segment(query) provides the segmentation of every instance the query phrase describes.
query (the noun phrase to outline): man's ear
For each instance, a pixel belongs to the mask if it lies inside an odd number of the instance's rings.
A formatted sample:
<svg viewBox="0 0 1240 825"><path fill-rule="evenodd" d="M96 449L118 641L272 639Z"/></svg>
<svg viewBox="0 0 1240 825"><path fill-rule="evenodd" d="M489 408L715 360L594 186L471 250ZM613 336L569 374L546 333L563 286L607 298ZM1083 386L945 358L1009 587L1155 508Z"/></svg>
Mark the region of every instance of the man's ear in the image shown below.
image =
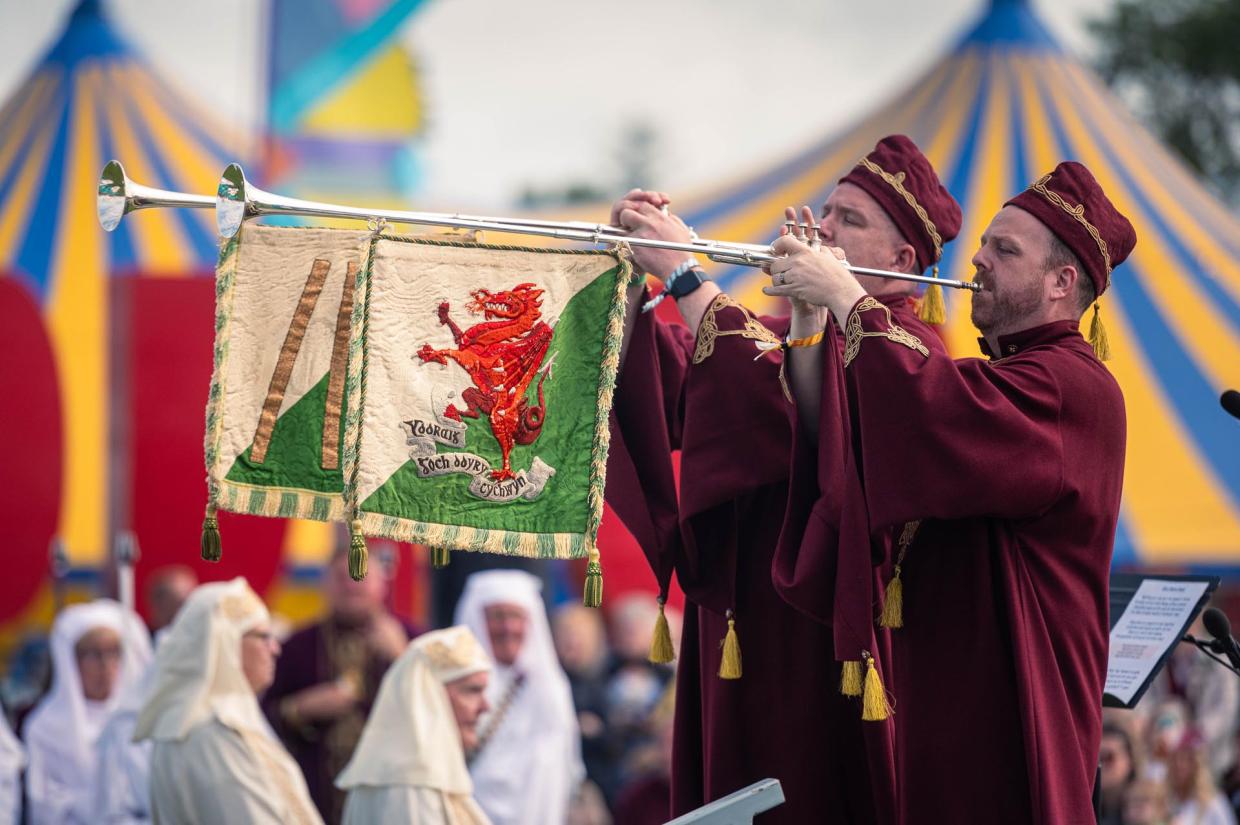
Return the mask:
<svg viewBox="0 0 1240 825"><path fill-rule="evenodd" d="M917 266L915 251L911 245L904 243L895 248L892 263L892 270L898 272L919 274L920 270Z"/></svg>
<svg viewBox="0 0 1240 825"><path fill-rule="evenodd" d="M1077 281L1080 275L1076 267L1072 265L1065 265L1052 270L1053 279L1050 284L1050 290L1049 297L1053 300L1071 299L1075 296Z"/></svg>

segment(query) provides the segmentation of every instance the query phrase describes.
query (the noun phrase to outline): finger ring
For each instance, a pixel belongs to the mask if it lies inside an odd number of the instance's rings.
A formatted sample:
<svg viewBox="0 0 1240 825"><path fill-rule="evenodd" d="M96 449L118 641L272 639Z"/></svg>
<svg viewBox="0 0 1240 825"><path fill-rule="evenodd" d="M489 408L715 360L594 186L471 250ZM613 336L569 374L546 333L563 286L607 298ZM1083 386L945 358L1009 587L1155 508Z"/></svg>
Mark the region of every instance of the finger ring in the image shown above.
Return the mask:
<svg viewBox="0 0 1240 825"><path fill-rule="evenodd" d="M781 272L777 274L778 281L776 283L781 286L786 284L786 280L785 273Z"/></svg>

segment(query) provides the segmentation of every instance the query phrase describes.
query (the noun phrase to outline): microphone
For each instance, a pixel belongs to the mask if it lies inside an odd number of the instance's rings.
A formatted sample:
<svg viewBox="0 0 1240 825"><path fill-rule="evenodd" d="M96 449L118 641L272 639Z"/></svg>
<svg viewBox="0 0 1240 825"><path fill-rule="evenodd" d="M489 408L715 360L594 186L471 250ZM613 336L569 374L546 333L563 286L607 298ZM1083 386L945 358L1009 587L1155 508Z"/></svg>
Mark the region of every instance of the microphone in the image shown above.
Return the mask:
<svg viewBox="0 0 1240 825"><path fill-rule="evenodd" d="M1209 608L1204 611L1202 618L1205 629L1215 640L1233 667L1240 670L1240 648L1231 634L1231 626L1226 614L1215 608Z"/></svg>
<svg viewBox="0 0 1240 825"><path fill-rule="evenodd" d="M1224 410L1234 417L1240 420L1240 391L1230 389L1223 392L1220 399L1220 402Z"/></svg>

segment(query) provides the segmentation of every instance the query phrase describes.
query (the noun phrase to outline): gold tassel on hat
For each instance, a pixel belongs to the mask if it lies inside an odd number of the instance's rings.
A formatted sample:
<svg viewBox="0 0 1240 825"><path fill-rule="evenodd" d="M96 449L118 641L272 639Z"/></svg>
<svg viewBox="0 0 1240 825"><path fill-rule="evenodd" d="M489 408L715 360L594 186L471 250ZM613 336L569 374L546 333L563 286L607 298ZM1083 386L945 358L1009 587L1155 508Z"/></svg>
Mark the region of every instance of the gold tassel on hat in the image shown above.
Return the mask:
<svg viewBox="0 0 1240 825"><path fill-rule="evenodd" d="M881 677L875 665L873 657L867 653L863 653L866 669L862 707L862 721L883 721L890 717L892 709L888 701Z"/></svg>
<svg viewBox="0 0 1240 825"><path fill-rule="evenodd" d="M1100 310L1099 303L1095 300L1088 338L1097 358L1102 361L1110 360L1111 355L1108 333L1100 317Z"/></svg>
<svg viewBox="0 0 1240 825"><path fill-rule="evenodd" d="M933 325L943 325L946 321L945 303L941 285L932 282L925 290L918 304L917 315L923 322ZM933 270L934 277L938 278L938 269L937 264Z"/></svg>
<svg viewBox="0 0 1240 825"><path fill-rule="evenodd" d="M368 552L365 538L362 532L362 525L360 519L354 519L350 525L349 573L352 579L361 582L367 575Z"/></svg>
<svg viewBox="0 0 1240 825"><path fill-rule="evenodd" d="M217 510L215 504L207 504L201 535L200 545L201 557L204 561L213 562L220 561L222 554L221 538L216 514Z"/></svg>
<svg viewBox="0 0 1240 825"><path fill-rule="evenodd" d="M601 606L603 590L603 582L600 555L596 546L590 546L584 587L583 604L587 607L597 608Z"/></svg>
<svg viewBox="0 0 1240 825"><path fill-rule="evenodd" d="M720 678L732 680L741 678L742 674L741 656L738 637L735 628L735 622L732 611L728 610L727 615L728 629L722 644L722 657L718 674Z"/></svg>
<svg viewBox="0 0 1240 825"><path fill-rule="evenodd" d="M894 575L887 585L882 613L879 622L880 626L888 628L899 628L903 626L901 566L897 564L894 569Z"/></svg>
<svg viewBox="0 0 1240 825"><path fill-rule="evenodd" d="M841 695L857 697L862 695L863 683L861 661L857 660L851 660L842 662L840 690Z"/></svg>
<svg viewBox="0 0 1240 825"><path fill-rule="evenodd" d="M658 598L658 613L655 625L648 659L651 663L660 664L666 664L672 662L675 658L675 652L670 632L670 628L665 613L665 598L661 594Z"/></svg>
<svg viewBox="0 0 1240 825"><path fill-rule="evenodd" d="M442 569L447 567L450 562L450 551L444 547L431 547L430 552L431 565L433 569Z"/></svg>

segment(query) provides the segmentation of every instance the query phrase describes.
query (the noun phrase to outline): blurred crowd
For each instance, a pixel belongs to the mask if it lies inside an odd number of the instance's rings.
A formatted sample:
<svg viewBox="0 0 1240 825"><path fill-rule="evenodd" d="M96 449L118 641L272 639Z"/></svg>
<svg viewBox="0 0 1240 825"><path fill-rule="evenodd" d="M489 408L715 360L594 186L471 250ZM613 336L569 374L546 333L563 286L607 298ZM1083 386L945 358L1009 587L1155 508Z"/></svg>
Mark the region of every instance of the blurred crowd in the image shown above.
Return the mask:
<svg viewBox="0 0 1240 825"><path fill-rule="evenodd" d="M1180 644L1134 710L1105 709L1100 755L1100 793L1103 825L1235 825L1240 807L1240 765L1237 761L1238 717L1240 710L1240 679L1189 644ZM1192 629L1193 636L1205 637L1200 625Z"/></svg>
<svg viewBox="0 0 1240 825"><path fill-rule="evenodd" d="M588 609L574 600L556 604L535 576L507 569L471 575L454 607L452 624L470 629L489 658L485 701L475 727L457 718L475 800L495 825L561 821L575 825L662 823L669 811L674 667L646 659L659 609L653 595L630 593L609 600L603 610ZM0 695L5 704L0 726L0 821L54 825L84 822L138 823L152 821L151 753L161 740L133 742L137 720L159 690L156 660L183 603L200 588L192 571L177 566L150 575L143 597L146 624L132 611L107 598L61 608L48 639L21 646L6 665ZM324 616L305 627L287 629L276 615L245 626L240 664L261 714L261 731L279 745L305 781L303 796L327 823L346 821L350 783L340 781L357 750L389 669L425 630L391 613L387 577L380 567L360 584L349 578L347 556L341 552L323 570ZM678 636L680 616L667 609L673 636Z"/></svg>

